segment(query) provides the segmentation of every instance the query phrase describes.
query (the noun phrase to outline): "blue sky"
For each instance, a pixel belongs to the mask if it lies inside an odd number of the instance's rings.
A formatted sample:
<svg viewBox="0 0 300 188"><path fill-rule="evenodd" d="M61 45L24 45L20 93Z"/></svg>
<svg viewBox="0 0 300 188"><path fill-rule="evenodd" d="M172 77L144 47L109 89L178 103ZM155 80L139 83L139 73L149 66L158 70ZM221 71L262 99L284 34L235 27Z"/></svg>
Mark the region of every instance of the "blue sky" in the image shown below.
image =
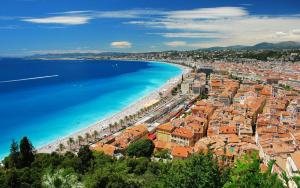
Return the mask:
<svg viewBox="0 0 300 188"><path fill-rule="evenodd" d="M250 45L260 42L275 42L291 40L300 42L300 0L261 0L251 1L229 0L225 1L221 0L1 0L0 7L0 56L11 56L28 55L38 53L92 52L116 51L125 52L145 52L150 51L195 49L214 46L243 45Z"/></svg>

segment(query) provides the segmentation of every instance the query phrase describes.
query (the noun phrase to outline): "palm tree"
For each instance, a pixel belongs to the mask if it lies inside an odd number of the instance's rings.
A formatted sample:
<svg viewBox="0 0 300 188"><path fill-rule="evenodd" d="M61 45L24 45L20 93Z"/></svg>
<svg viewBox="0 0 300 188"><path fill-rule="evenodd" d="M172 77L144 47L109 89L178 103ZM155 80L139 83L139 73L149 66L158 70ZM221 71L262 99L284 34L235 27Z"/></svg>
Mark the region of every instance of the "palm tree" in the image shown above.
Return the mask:
<svg viewBox="0 0 300 188"><path fill-rule="evenodd" d="M132 121L133 119L133 115L129 115L129 120Z"/></svg>
<svg viewBox="0 0 300 188"><path fill-rule="evenodd" d="M61 152L66 149L65 148L64 144L60 143L58 148L60 153Z"/></svg>
<svg viewBox="0 0 300 188"><path fill-rule="evenodd" d="M92 134L94 138L95 142L98 136L99 136L99 132L96 130L94 130L93 134Z"/></svg>
<svg viewBox="0 0 300 188"><path fill-rule="evenodd" d="M125 123L127 123L129 119L129 117L127 116L125 116Z"/></svg>
<svg viewBox="0 0 300 188"><path fill-rule="evenodd" d="M111 133L112 131L113 124L109 124L109 129Z"/></svg>
<svg viewBox="0 0 300 188"><path fill-rule="evenodd" d="M122 119L120 119L119 122L120 125L122 126L124 122L124 120Z"/></svg>
<svg viewBox="0 0 300 188"><path fill-rule="evenodd" d="M82 141L84 140L82 136L80 134L77 138L78 144L80 146Z"/></svg>
<svg viewBox="0 0 300 188"><path fill-rule="evenodd" d="M88 144L89 140L91 137L90 133L85 133L85 139Z"/></svg>
<svg viewBox="0 0 300 188"><path fill-rule="evenodd" d="M71 137L70 136L67 142L68 146L69 145L71 151L72 147L73 143L74 145L74 139Z"/></svg>
<svg viewBox="0 0 300 188"><path fill-rule="evenodd" d="M163 93L161 92L159 92L160 99L162 99L163 95Z"/></svg>
<svg viewBox="0 0 300 188"><path fill-rule="evenodd" d="M69 171L64 170L66 169L61 169L57 171L56 171L49 169L48 169L42 178L42 187L49 188L63 188L67 187L78 188L82 188L84 187L82 183L81 182L80 183L76 174Z"/></svg>
<svg viewBox="0 0 300 188"><path fill-rule="evenodd" d="M118 126L118 123L116 121L114 124L114 128L115 130Z"/></svg>

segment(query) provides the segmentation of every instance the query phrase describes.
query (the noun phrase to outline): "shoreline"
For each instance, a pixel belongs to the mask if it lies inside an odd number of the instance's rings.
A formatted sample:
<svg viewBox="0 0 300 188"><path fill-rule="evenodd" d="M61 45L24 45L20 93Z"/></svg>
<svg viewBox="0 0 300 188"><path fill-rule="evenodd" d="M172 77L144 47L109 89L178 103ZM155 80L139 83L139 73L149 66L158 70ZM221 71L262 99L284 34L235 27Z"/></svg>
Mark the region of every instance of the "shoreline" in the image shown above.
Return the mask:
<svg viewBox="0 0 300 188"><path fill-rule="evenodd" d="M136 100L121 110L117 112L107 116L92 124L87 125L86 127L70 134L59 138L44 145L37 147L36 152L39 153L48 153L55 152L59 145L63 144L66 148L68 139L72 137L75 141L79 135L83 137L87 133L92 134L96 130L101 134L104 129L108 128L109 124L112 124L119 121L120 119L124 119L125 116L133 115L152 101L160 98L159 94L160 92L171 91L172 88L177 85L178 82L181 78L181 76L186 74L191 70L187 67L167 62L151 61L146 61L144 62L157 63L161 63L170 64L179 68L183 71L178 75L171 78L168 81L158 88L150 92L144 96Z"/></svg>

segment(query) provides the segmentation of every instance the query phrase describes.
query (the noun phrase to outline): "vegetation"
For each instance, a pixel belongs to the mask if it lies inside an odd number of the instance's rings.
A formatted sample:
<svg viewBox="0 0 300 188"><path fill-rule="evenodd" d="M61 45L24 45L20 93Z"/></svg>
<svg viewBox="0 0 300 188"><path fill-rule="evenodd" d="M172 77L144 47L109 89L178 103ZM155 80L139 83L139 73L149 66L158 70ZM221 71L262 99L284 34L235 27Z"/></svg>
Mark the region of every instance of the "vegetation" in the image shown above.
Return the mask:
<svg viewBox="0 0 300 188"><path fill-rule="evenodd" d="M241 160L237 161L232 167L220 165L220 161L211 153L205 154L198 154L184 160L162 161L151 161L151 157L154 147L152 141L148 140L140 140L130 145L126 152L126 156L118 160L102 153L91 152L88 146L82 146L77 155L70 152L63 154L54 153L50 154L35 154L32 150L30 142L27 138L23 138L20 144L20 149L15 141L12 142L10 155L4 161L4 166L0 168L0 188L13 187L13 188L26 187L39 187L54 188L76 187L74 188L87 187L95 188L102 187L124 187L128 188L149 187L157 188L170 187L188 188L195 187L274 187L285 187L275 174L271 174L270 170L264 173L260 172L259 166L260 162L255 156L246 156ZM166 150L159 153L155 153L161 156L167 155ZM24 162L25 157L29 162Z"/></svg>
<svg viewBox="0 0 300 188"><path fill-rule="evenodd" d="M138 141L133 143L128 147L126 152L128 156L133 157L151 157L152 154L154 150L154 146L155 147L152 141L148 139L142 139Z"/></svg>
<svg viewBox="0 0 300 188"><path fill-rule="evenodd" d="M166 149L164 149L160 151L156 151L154 154L154 158L155 157L163 159L171 159L170 154L170 152Z"/></svg>
<svg viewBox="0 0 300 188"><path fill-rule="evenodd" d="M283 183L277 176L277 174L273 174L271 173L272 167L275 161L271 161L268 166L268 170L264 173L260 172L260 162L258 158L254 156L251 159L249 156L245 156L243 159L239 160L236 162L236 166L232 169L230 176L230 180L226 183L224 187L227 188L233 188L238 187L242 188L257 187L268 187L277 188L284 187Z"/></svg>

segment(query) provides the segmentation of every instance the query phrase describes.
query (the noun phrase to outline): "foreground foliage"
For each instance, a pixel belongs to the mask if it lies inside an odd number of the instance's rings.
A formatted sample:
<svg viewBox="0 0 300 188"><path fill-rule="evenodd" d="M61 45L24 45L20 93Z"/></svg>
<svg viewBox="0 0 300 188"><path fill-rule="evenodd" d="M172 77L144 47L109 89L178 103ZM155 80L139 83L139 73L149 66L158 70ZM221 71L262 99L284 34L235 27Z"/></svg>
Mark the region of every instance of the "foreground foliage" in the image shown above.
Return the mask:
<svg viewBox="0 0 300 188"><path fill-rule="evenodd" d="M261 173L259 167L259 160L254 157L250 157L237 161L233 167L220 166L218 161L211 153L205 154L197 154L185 160L174 160L170 162L157 162L151 161L150 155L153 151L153 143L145 140L132 144L126 152L129 156L117 160L102 153L92 153L87 146L81 148L77 155L69 152L62 155L57 153L47 154L34 154L30 143L26 137L27 141L20 144L25 149L21 158L17 144L13 142L10 156L4 160L4 166L0 168L0 188L13 187L13 188L26 187L44 187L48 188L83 187L89 187L93 188L104 187L123 187L127 188L150 187L154 188L173 187L185 188L204 187L284 187L276 175L269 172ZM25 156L33 160L26 163L22 162ZM136 150L141 147L143 152Z"/></svg>

